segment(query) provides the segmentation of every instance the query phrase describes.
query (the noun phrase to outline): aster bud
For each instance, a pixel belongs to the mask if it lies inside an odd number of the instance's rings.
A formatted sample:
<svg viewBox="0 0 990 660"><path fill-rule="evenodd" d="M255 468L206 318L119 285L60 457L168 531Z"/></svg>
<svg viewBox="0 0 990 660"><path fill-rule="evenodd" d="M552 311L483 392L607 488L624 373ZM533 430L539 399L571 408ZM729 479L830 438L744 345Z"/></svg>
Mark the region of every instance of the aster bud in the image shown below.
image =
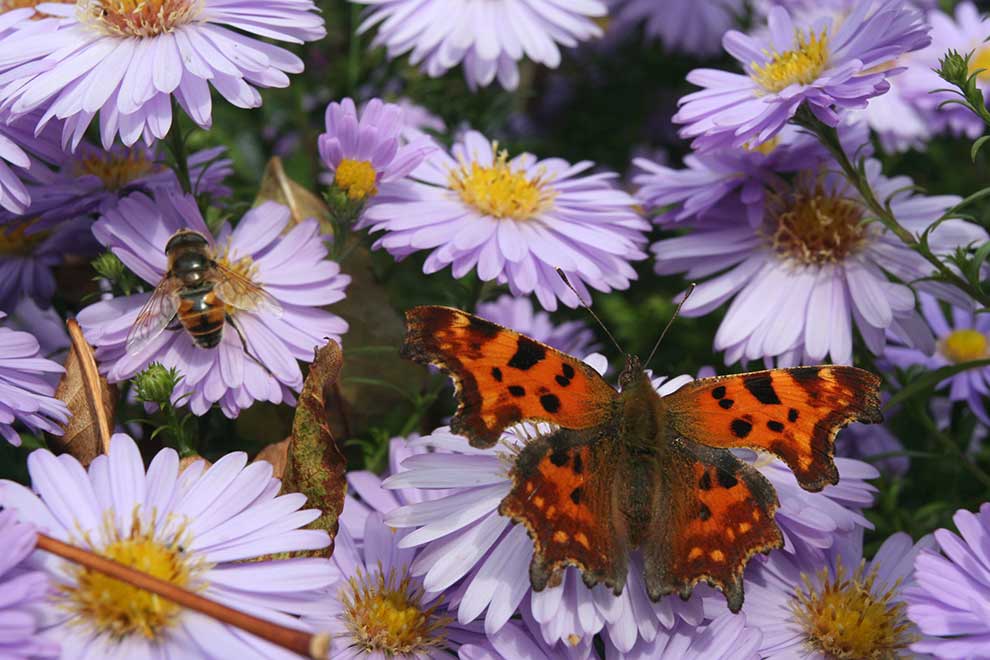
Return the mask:
<svg viewBox="0 0 990 660"><path fill-rule="evenodd" d="M939 61L940 67L936 69L936 73L947 82L958 87L962 90L966 89L970 77L969 66L969 62L970 56L963 56L959 52L950 49Z"/></svg>
<svg viewBox="0 0 990 660"><path fill-rule="evenodd" d="M124 295L129 295L138 290L140 281L115 254L107 250L90 263L99 276L109 281L115 293L120 293Z"/></svg>
<svg viewBox="0 0 990 660"><path fill-rule="evenodd" d="M141 403L152 403L162 406L169 404L174 388L182 377L175 368L166 368L161 364L156 362L151 364L134 378L136 397Z"/></svg>

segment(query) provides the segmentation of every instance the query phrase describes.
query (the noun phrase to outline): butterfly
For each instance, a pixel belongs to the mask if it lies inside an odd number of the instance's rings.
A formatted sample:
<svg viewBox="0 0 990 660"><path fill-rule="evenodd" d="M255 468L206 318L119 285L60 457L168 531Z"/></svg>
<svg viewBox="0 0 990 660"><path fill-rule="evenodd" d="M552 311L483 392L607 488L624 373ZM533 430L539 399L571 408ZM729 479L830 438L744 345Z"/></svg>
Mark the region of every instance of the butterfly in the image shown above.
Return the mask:
<svg viewBox="0 0 990 660"><path fill-rule="evenodd" d="M804 489L816 492L840 479L833 458L836 432L851 422L880 423L879 376L855 367L822 365L763 371L695 380L666 396L659 396L637 357L627 356L617 392L598 372L580 360L516 332L457 309L422 305L406 312L407 332L401 353L404 357L441 368L454 379L458 404L450 429L481 449L494 446L505 429L524 421L549 423L559 428L529 441L517 455L510 472L513 487L500 503L499 512L526 527L535 547L529 577L535 592L560 583L564 567L576 566L588 588L603 583L619 596L627 580L630 553L637 549L642 553L646 591L654 601L674 592L686 599L701 581L722 591L732 612L739 612L743 602L743 572L751 557L783 546L783 536L773 517L779 504L774 487L761 473L730 451L741 447L770 453L784 461Z"/></svg>

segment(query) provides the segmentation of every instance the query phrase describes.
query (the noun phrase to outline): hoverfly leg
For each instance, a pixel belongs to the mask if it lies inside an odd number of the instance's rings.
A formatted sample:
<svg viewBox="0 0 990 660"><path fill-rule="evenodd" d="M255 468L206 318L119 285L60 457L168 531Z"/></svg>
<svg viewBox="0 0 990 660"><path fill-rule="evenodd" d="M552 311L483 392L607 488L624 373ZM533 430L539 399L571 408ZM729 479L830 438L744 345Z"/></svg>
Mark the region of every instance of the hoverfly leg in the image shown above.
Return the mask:
<svg viewBox="0 0 990 660"><path fill-rule="evenodd" d="M274 378L274 375L262 361L253 354L250 350L243 332L240 326L236 321L234 317L227 313L226 319L236 332L239 338L245 353L248 356L270 375Z"/></svg>

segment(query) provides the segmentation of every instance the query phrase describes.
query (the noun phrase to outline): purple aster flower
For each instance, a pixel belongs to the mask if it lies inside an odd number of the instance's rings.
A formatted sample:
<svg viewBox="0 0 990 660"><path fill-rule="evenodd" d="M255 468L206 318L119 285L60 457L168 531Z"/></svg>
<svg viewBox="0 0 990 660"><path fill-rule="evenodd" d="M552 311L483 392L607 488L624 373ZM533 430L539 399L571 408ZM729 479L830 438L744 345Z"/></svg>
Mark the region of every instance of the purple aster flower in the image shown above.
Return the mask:
<svg viewBox="0 0 990 660"><path fill-rule="evenodd" d="M645 35L652 39L660 39L667 50L699 55L712 55L718 53L723 35L736 24L738 17L743 15L744 0L671 0L661 3L650 0L608 0L613 21L608 30L624 32L643 22Z"/></svg>
<svg viewBox="0 0 990 660"><path fill-rule="evenodd" d="M11 312L23 297L29 297L41 306L49 307L56 290L53 269L65 262L70 255L87 256L96 253L97 245L91 234L92 223L87 218L78 218L62 224L48 231L35 231L36 219L21 220L11 224L0 225L0 310Z"/></svg>
<svg viewBox="0 0 990 660"><path fill-rule="evenodd" d="M54 538L84 547L220 602L285 626L303 628L297 616L312 613L318 590L331 584L332 572L329 560L310 558L275 560L261 558L281 553L323 549L331 543L325 531L302 529L321 514L317 509L302 509L306 497L296 493L279 496L281 482L272 477L272 465L260 460L248 465L245 452L227 454L207 469L204 460L195 461L180 472L178 454L169 448L158 452L146 470L136 444L128 435L113 435L109 452L94 459L87 471L69 454L57 458L47 450L32 451L27 461L33 489L0 479L0 505ZM102 657L216 658L245 657L297 658L277 646L131 586L38 551L31 560L57 587L43 605L43 637L60 642L64 658L91 655Z"/></svg>
<svg viewBox="0 0 990 660"><path fill-rule="evenodd" d="M986 315L958 307L952 307L947 314L933 297L924 294L921 298L922 314L936 337L936 349L931 355L909 347L889 346L884 356L894 367L905 368L920 364L931 371L949 365L990 358L990 319ZM937 389L948 389L950 401L964 401L981 422L990 426L990 417L983 399L990 391L990 366L965 370L938 383Z"/></svg>
<svg viewBox="0 0 990 660"><path fill-rule="evenodd" d="M799 557L775 552L764 562L752 563L746 574L746 601L743 607L748 623L762 632L761 658L805 658L809 660L827 660L833 658L902 658L917 632L907 617L904 590L910 586L913 559L933 542L929 536L914 544L907 534L897 533L886 539L870 562L862 558L862 534L845 535L825 557L810 555Z"/></svg>
<svg viewBox="0 0 990 660"><path fill-rule="evenodd" d="M636 275L629 261L641 259L649 224L635 213L635 199L608 183L617 176L611 173L581 175L594 164L586 161L572 164L557 158L541 160L526 152L512 159L478 132L468 131L449 153L436 150L412 175L417 181L383 186L379 201L367 210L361 224L384 234L374 244L400 259L420 250L430 250L423 269L428 275L449 266L457 279L476 269L481 280L508 284L513 296L535 294L544 309L555 311L558 300L572 308L580 303L554 270L560 267L583 298L589 300L587 286L603 291L627 288Z"/></svg>
<svg viewBox="0 0 990 660"><path fill-rule="evenodd" d="M346 97L341 103L329 103L325 113L326 133L321 134L318 141L320 156L330 173L325 182L332 184L351 200L360 201L377 196L380 185L403 179L419 166L428 155L437 148L427 136L421 135L408 144L401 138L407 127L403 109L397 105L385 103L376 98L368 102L359 115L352 99Z"/></svg>
<svg viewBox="0 0 990 660"><path fill-rule="evenodd" d="M953 16L935 8L928 12L927 19L931 27L931 44L904 61L905 71L899 78L902 94L915 111L926 122L930 134L943 134L964 135L974 140L984 132L984 125L981 119L966 108L956 104L944 104L949 100L958 99L958 95L950 92L932 93L950 87L935 71L939 66L939 61L950 48L964 55L973 52L970 62L970 74L980 69L990 70L990 45L985 41L990 35L990 21L972 2L964 1L956 5ZM990 71L985 71L976 77L977 87L983 91L985 98L990 99Z"/></svg>
<svg viewBox="0 0 990 660"><path fill-rule="evenodd" d="M514 330L571 355L586 355L596 350L598 346L594 332L585 323L572 320L555 325L547 312L535 309L530 299L515 297L506 294L491 302L479 304L475 312L478 316Z"/></svg>
<svg viewBox="0 0 990 660"><path fill-rule="evenodd" d="M0 656L11 659L24 658L55 657L59 655L59 645L43 638L38 633L44 600L49 593L49 580L42 571L30 570L23 564L34 550L36 539L36 530L30 525L18 522L14 511L0 509L0 540L5 550L0 557L0 646Z"/></svg>
<svg viewBox="0 0 990 660"><path fill-rule="evenodd" d="M462 62L466 79L472 89L489 85L497 78L504 89L515 89L519 82L518 62L525 57L554 69L561 61L559 46L574 47L579 43L601 35L602 31L592 19L606 16L606 6L598 0L570 0L565 3L554 0L469 0L452 4L443 0L350 0L368 6L366 18L358 30L363 33L377 26L377 33L372 45L386 47L390 59L410 52L410 62L432 77L439 77Z"/></svg>
<svg viewBox="0 0 990 660"><path fill-rule="evenodd" d="M280 303L283 313L280 318L268 311L231 310L219 346L208 349L198 347L186 331L165 331L133 355L126 352L126 338L150 292L101 301L82 310L77 317L88 339L95 347L100 367L112 383L128 379L155 361L184 375L172 394L175 404L187 402L194 413L201 416L216 402L229 418L258 399L278 403L293 400L292 391L301 389L303 378L297 361L312 361L314 348L332 338L338 341L347 328L345 320L321 308L342 299L350 279L329 259L317 221L308 220L291 227L289 209L269 201L248 211L233 230L225 224L213 240L192 197L157 190L153 198L139 192L126 197L92 227L96 237L152 288L164 277L168 262L163 249L170 237L179 229L193 229L207 237L217 260L252 280Z"/></svg>
<svg viewBox="0 0 990 660"><path fill-rule="evenodd" d="M824 163L831 158L815 137L792 126L786 126L776 137L754 149L732 147L691 154L685 157L683 169L676 169L641 157L632 161L642 171L632 179L639 188L637 197L649 209L665 209L657 219L662 223L678 222L695 218L702 219L711 211L724 204L745 209L750 223L755 226L761 221L767 188L778 182L782 175L810 168L816 163ZM865 130L852 128L842 130L843 142L856 148L867 143L868 136Z"/></svg>
<svg viewBox="0 0 990 660"><path fill-rule="evenodd" d="M690 280L702 282L683 308L686 315L699 317L732 300L715 338L715 349L726 352L726 363L775 357L779 365L820 363L828 357L835 363L850 363L852 356L852 335L854 325L873 354L883 353L888 331L924 351L935 347L930 331L916 310L913 290L890 279L888 273L901 282L916 282L932 275L931 265L875 222L866 224L869 213L845 178L828 168L800 172L791 182L781 180L766 192L761 213L747 213L762 218L757 227L739 223L736 206L723 206L717 215L713 212L688 235L662 240L652 246L658 274L685 273ZM909 178L884 178L877 161L866 161L866 174L878 199L890 199L892 211L902 226L918 235L960 200L956 196L924 196L913 194ZM931 234L930 248L937 254L946 255L957 248L986 241L989 235L975 224L949 219ZM965 305L966 299L950 286L920 281L913 286Z"/></svg>
<svg viewBox="0 0 990 660"><path fill-rule="evenodd" d="M914 584L905 590L908 615L926 637L910 646L917 653L930 653L939 658L958 660L985 657L990 644L990 504L984 502L977 513L964 510L957 511L953 519L960 535L946 529L936 529L934 536L941 553L929 548L916 557L914 564Z"/></svg>
<svg viewBox="0 0 990 660"><path fill-rule="evenodd" d="M31 194L25 183L38 183L48 181L51 177L48 171L40 162L57 162L63 153L58 144L54 124L36 137L33 133L31 116L7 123L0 116L0 213L22 213L26 211L31 201ZM0 43L3 38L2 21L8 15L0 13Z"/></svg>
<svg viewBox="0 0 990 660"><path fill-rule="evenodd" d="M756 660L761 657L758 652L762 642L761 632L756 628L747 625L745 614L724 613L711 622L696 626L680 621L670 630L664 630L650 642L641 640L628 652L619 651L608 639L605 644L606 657L624 660L640 659L667 660L707 660L713 658L731 658L735 660Z"/></svg>
<svg viewBox="0 0 990 660"><path fill-rule="evenodd" d="M10 328L31 333L38 341L41 355L49 358L66 350L71 345L66 329L65 322L53 307L43 308L39 306L30 298L22 298L13 309L7 320Z"/></svg>
<svg viewBox="0 0 990 660"><path fill-rule="evenodd" d="M210 127L212 107L210 85L229 102L240 108L260 107L262 100L256 87L287 87L289 74L303 71L303 61L288 51L257 39L262 37L293 43L322 39L326 32L312 0L150 0L139 3L122 0L82 0L68 5L48 4L45 11L59 17L57 30L21 30L5 39L0 65L7 83L0 91L0 107L16 117L44 107L43 125L53 118L64 119L63 143L75 147L98 112L102 145L108 149L118 132L125 146L143 138L147 144L166 135L172 123L172 102L176 101L201 128Z"/></svg>
<svg viewBox="0 0 990 660"><path fill-rule="evenodd" d="M457 650L462 644L470 644L476 649L493 653L480 624L460 625L448 611L447 604L439 594L428 594L423 590L422 580L412 575L410 569L416 551L402 547L399 543L404 535L386 526L378 513L367 515L359 546L345 528L335 538L331 584L314 608L318 611L303 620L314 630L330 632L333 636L329 658L392 658L403 660L458 657Z"/></svg>
<svg viewBox="0 0 990 660"><path fill-rule="evenodd" d="M38 342L32 334L0 326L0 435L16 447L22 443L13 426L16 422L22 424L35 433L43 431L56 435L62 435L62 427L68 420L70 415L65 403L53 398L55 387L53 374L60 374L64 371L61 366L43 357L40 352ZM0 321L7 315L0 311Z"/></svg>
<svg viewBox="0 0 990 660"><path fill-rule="evenodd" d="M776 135L805 103L820 120L831 126L839 125L841 110L865 107L869 99L888 90L886 78L896 72L883 66L904 53L922 48L928 44L927 29L920 12L908 6L901 0L864 0L842 21L818 20L806 24L797 22L784 7L775 7L769 12L766 34L752 37L737 31L728 31L723 41L726 50L744 66L745 75L710 69L697 69L688 75L688 81L705 89L682 98L674 121L686 125L680 132L684 138L693 138L697 149L761 144Z"/></svg>
<svg viewBox="0 0 990 660"><path fill-rule="evenodd" d="M403 120L402 137L406 142L411 142L424 133L435 133L442 134L447 131L447 126L443 119L424 107L403 96L394 102L403 110Z"/></svg>
<svg viewBox="0 0 990 660"><path fill-rule="evenodd" d="M124 196L138 190L148 192L164 187L178 192L181 188L175 173L162 162L161 150L157 145L150 147L139 145L127 147L117 144L106 150L84 142L74 153L64 155L58 161L60 165L57 173L42 184L27 187L33 200L26 214L39 219L31 228L31 232L46 229L65 220L107 212ZM231 195L230 189L224 185L224 180L233 173L233 162L225 156L226 149L218 146L191 154L188 161L194 194L207 196L212 201ZM0 223L12 221L10 217L0 213Z"/></svg>

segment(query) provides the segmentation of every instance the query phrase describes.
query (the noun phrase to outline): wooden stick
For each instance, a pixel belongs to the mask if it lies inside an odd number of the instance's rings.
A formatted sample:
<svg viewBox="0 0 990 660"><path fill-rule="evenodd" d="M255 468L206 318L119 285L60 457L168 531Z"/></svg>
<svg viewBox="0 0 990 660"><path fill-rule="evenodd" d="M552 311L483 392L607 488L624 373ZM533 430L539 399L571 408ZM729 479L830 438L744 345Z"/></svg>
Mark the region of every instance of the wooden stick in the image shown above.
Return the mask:
<svg viewBox="0 0 990 660"><path fill-rule="evenodd" d="M234 626L284 648L314 660L324 660L329 657L330 633L312 634L286 627L228 607L173 584L79 547L65 543L40 532L37 536L38 548L170 600L186 608L199 612L224 623Z"/></svg>

